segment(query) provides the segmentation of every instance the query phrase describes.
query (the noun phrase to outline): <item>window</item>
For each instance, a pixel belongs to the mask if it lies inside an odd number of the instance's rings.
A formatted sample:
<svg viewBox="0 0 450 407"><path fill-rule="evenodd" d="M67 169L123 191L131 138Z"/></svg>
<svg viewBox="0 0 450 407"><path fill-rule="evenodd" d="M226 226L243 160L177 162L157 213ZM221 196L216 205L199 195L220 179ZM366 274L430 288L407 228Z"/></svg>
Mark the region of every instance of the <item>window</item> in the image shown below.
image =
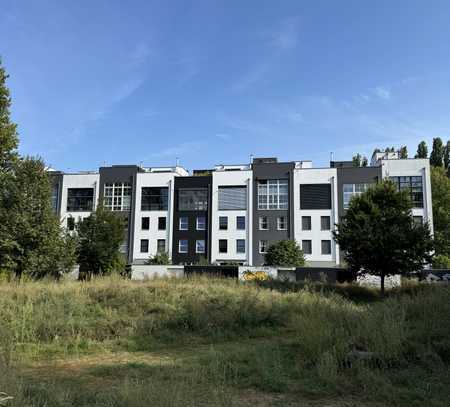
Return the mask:
<svg viewBox="0 0 450 407"><path fill-rule="evenodd" d="M324 230L329 230L331 229L331 225L330 218L329 216L321 216L321 230L326 231Z"/></svg>
<svg viewBox="0 0 450 407"><path fill-rule="evenodd" d="M321 243L321 251L322 255L327 255L331 254L331 240L322 240Z"/></svg>
<svg viewBox="0 0 450 407"><path fill-rule="evenodd" d="M310 240L302 240L302 250L304 254L312 254L312 241Z"/></svg>
<svg viewBox="0 0 450 407"><path fill-rule="evenodd" d="M164 239L158 239L157 242L157 253L164 253L166 250L166 240Z"/></svg>
<svg viewBox="0 0 450 407"><path fill-rule="evenodd" d="M287 228L286 217L278 217L277 220L277 229L280 230L287 230Z"/></svg>
<svg viewBox="0 0 450 407"><path fill-rule="evenodd" d="M219 230L227 230L228 228L228 217L224 216L220 216L219 219Z"/></svg>
<svg viewBox="0 0 450 407"><path fill-rule="evenodd" d="M179 220L179 230L188 230L188 217L180 217Z"/></svg>
<svg viewBox="0 0 450 407"><path fill-rule="evenodd" d="M75 219L72 217L68 217L67 220L67 226L68 230L72 231L75 230Z"/></svg>
<svg viewBox="0 0 450 407"><path fill-rule="evenodd" d="M239 230L245 230L246 227L245 216L237 216L236 219L236 229Z"/></svg>
<svg viewBox="0 0 450 407"><path fill-rule="evenodd" d="M150 218L148 217L142 217L141 220L141 229L144 230L149 230L150 222Z"/></svg>
<svg viewBox="0 0 450 407"><path fill-rule="evenodd" d="M219 253L227 253L227 240L223 239L220 239L219 242Z"/></svg>
<svg viewBox="0 0 450 407"><path fill-rule="evenodd" d="M141 191L141 211L149 211L168 210L168 187L143 187Z"/></svg>
<svg viewBox="0 0 450 407"><path fill-rule="evenodd" d="M198 216L196 220L196 229L199 230L205 230L206 228L206 218L203 216Z"/></svg>
<svg viewBox="0 0 450 407"><path fill-rule="evenodd" d="M344 184L343 187L343 203L344 209L348 209L350 202L351 198L354 196L358 196L365 192L366 192L370 185L368 184L362 183L358 183L360 184Z"/></svg>
<svg viewBox="0 0 450 407"><path fill-rule="evenodd" d="M206 211L208 208L208 192L206 188L200 189L179 189L178 196L178 208L181 212L183 210L190 211Z"/></svg>
<svg viewBox="0 0 450 407"><path fill-rule="evenodd" d="M408 191L413 207L418 208L423 208L423 193L422 176L401 176L399 177L392 177L390 178L396 185L399 191L405 190Z"/></svg>
<svg viewBox="0 0 450 407"><path fill-rule="evenodd" d="M188 240L186 239L180 239L179 242L179 253L187 253L188 251Z"/></svg>
<svg viewBox="0 0 450 407"><path fill-rule="evenodd" d="M266 216L263 216L259 217L259 230L268 230L268 221Z"/></svg>
<svg viewBox="0 0 450 407"><path fill-rule="evenodd" d="M140 252L143 253L148 253L149 249L149 240L147 239L141 239L140 244Z"/></svg>
<svg viewBox="0 0 450 407"><path fill-rule="evenodd" d="M245 245L246 247L245 240L243 239L237 239L236 242L236 253L245 253L246 249Z"/></svg>
<svg viewBox="0 0 450 407"><path fill-rule="evenodd" d="M258 209L261 210L273 209L276 210L284 210L288 209L288 180L281 179L279 180L264 180L258 181L257 191L258 197Z"/></svg>
<svg viewBox="0 0 450 407"><path fill-rule="evenodd" d="M243 210L247 209L247 187L233 186L224 186L218 188L218 210Z"/></svg>
<svg viewBox="0 0 450 407"><path fill-rule="evenodd" d="M259 243L259 253L263 254L267 252L267 240L260 240Z"/></svg>
<svg viewBox="0 0 450 407"><path fill-rule="evenodd" d="M311 216L302 216L302 230L311 230Z"/></svg>
<svg viewBox="0 0 450 407"><path fill-rule="evenodd" d="M56 183L52 185L51 200L51 206L54 212L57 212L58 208L59 187L59 185L60 184Z"/></svg>
<svg viewBox="0 0 450 407"><path fill-rule="evenodd" d="M94 193L94 188L68 188L67 207L67 212L84 211L93 211Z"/></svg>
<svg viewBox="0 0 450 407"><path fill-rule="evenodd" d="M158 220L158 230L166 230L166 217L159 217Z"/></svg>
<svg viewBox="0 0 450 407"><path fill-rule="evenodd" d="M413 221L415 225L423 225L423 216L413 216Z"/></svg>
<svg viewBox="0 0 450 407"><path fill-rule="evenodd" d="M331 184L301 184L300 187L300 209L306 210L317 209L331 209Z"/></svg>
<svg viewBox="0 0 450 407"><path fill-rule="evenodd" d="M104 207L113 211L129 211L131 207L131 183L125 182L117 182L115 183L106 183L104 187Z"/></svg>
<svg viewBox="0 0 450 407"><path fill-rule="evenodd" d="M205 253L205 240L196 240L196 253Z"/></svg>

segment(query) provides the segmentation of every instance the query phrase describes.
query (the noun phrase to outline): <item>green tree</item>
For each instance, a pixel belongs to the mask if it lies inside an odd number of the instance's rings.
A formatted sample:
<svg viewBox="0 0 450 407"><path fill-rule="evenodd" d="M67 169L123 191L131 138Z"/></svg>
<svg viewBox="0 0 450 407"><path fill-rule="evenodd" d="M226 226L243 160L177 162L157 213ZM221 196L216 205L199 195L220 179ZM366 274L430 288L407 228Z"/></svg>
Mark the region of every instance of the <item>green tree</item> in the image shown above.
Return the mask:
<svg viewBox="0 0 450 407"><path fill-rule="evenodd" d="M124 240L125 224L123 219L115 214L99 206L94 213L80 221L76 226L78 234L78 244L77 251L78 263L80 266L80 273L85 274L89 278L94 275L108 274L112 272L125 267L125 260L123 256L120 252L120 246Z"/></svg>
<svg viewBox="0 0 450 407"><path fill-rule="evenodd" d="M265 264L269 266L299 267L304 265L305 261L303 253L301 249L295 240L283 240L274 244L269 247L265 256Z"/></svg>
<svg viewBox="0 0 450 407"><path fill-rule="evenodd" d="M407 146L401 146L400 150L399 151L399 158L402 159L407 159L408 157L408 155Z"/></svg>
<svg viewBox="0 0 450 407"><path fill-rule="evenodd" d="M367 167L368 165L368 161L367 157L364 156L362 159L361 166L363 167Z"/></svg>
<svg viewBox="0 0 450 407"><path fill-rule="evenodd" d="M422 269L425 264L430 263L432 258L433 244L428 224L418 224L413 221L410 199L406 191L398 191L393 183L389 181L384 181L371 188L366 192L352 199L349 208L334 232L334 238L344 252L345 259L350 268L360 273L368 273L380 277L382 294L384 295L385 277L391 275L408 275Z"/></svg>
<svg viewBox="0 0 450 407"><path fill-rule="evenodd" d="M433 208L433 213L434 235L437 255L444 255L450 257L450 181L443 167L431 167L431 184Z"/></svg>
<svg viewBox="0 0 450 407"><path fill-rule="evenodd" d="M51 206L51 189L49 177L42 160L32 158L16 159L9 178L2 191L0 205L0 268L8 271L17 277L28 276L35 278L41 278L47 276L59 277L62 273L70 270L74 264L75 259L73 239L62 231L59 221Z"/></svg>
<svg viewBox="0 0 450 407"><path fill-rule="evenodd" d="M5 70L2 66L0 58L0 183L2 176L2 172L9 170L17 158L18 137L16 124L12 123L10 119L10 113L11 99L9 91L6 85L6 81L8 77Z"/></svg>
<svg viewBox="0 0 450 407"><path fill-rule="evenodd" d="M147 265L169 265L171 264L171 260L167 252L161 252L163 253L158 253L155 255L149 258L146 262Z"/></svg>
<svg viewBox="0 0 450 407"><path fill-rule="evenodd" d="M443 166L444 152L444 146L441 138L437 137L438 138L433 138L433 144L432 151L430 155L430 163L431 165L436 167Z"/></svg>
<svg viewBox="0 0 450 407"><path fill-rule="evenodd" d="M444 167L445 169L449 169L450 165L450 140L448 140L444 150Z"/></svg>
<svg viewBox="0 0 450 407"><path fill-rule="evenodd" d="M362 158L361 154L358 153L354 156L353 156L352 160L354 168L355 167L359 167L361 166L361 162Z"/></svg>
<svg viewBox="0 0 450 407"><path fill-rule="evenodd" d="M427 145L425 141L421 141L418 146L416 156L415 154L415 158L419 158L423 159L428 158L428 149Z"/></svg>

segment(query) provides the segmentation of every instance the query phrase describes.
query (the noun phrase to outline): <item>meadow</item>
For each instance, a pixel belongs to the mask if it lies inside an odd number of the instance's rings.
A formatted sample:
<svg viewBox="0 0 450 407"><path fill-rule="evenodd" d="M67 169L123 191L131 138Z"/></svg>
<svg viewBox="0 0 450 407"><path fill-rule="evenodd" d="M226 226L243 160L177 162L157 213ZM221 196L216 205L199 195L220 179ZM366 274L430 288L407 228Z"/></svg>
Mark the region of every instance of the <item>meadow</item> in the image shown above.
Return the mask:
<svg viewBox="0 0 450 407"><path fill-rule="evenodd" d="M195 278L134 282L116 278L104 278L86 282L52 282L0 283L0 395L0 405L11 407L58 407L81 406L115 407L174 406L447 406L450 397L450 286L411 285L390 292L382 300L375 291L352 286L241 282L223 279Z"/></svg>

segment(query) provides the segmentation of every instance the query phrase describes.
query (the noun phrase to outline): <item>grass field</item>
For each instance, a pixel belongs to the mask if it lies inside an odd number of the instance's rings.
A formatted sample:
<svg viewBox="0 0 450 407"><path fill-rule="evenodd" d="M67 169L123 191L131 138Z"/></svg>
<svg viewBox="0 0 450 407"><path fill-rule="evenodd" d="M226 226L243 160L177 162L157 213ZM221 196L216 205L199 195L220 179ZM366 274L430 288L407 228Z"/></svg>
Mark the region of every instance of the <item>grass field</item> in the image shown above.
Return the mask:
<svg viewBox="0 0 450 407"><path fill-rule="evenodd" d="M84 283L72 282L59 283L47 282L17 284L0 282L0 391L14 398L3 403L10 407L125 406L394 406L448 406L450 395L450 288L446 286L417 286L390 293L383 301L373 292L356 287L299 286L267 283L263 286L230 280L208 279L157 280L139 283L111 278Z"/></svg>

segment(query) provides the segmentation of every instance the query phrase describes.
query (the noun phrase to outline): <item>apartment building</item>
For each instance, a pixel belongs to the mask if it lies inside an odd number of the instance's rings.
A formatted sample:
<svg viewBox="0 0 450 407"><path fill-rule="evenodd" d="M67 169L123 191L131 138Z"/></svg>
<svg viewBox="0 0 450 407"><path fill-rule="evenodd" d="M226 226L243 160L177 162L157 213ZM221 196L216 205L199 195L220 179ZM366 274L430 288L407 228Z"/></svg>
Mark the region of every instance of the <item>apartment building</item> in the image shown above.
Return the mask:
<svg viewBox="0 0 450 407"><path fill-rule="evenodd" d="M53 186L52 203L64 226L73 231L76 222L90 214L100 202L108 209L125 218L127 227L121 249L130 263L144 263L149 257L161 252L167 252L175 264L191 264L203 260L217 264L235 263L253 265L263 265L265 252L271 244L284 239L295 239L302 248L308 265L320 267L335 267L341 264L343 256L332 237L336 225L347 209L351 199L382 179L389 178L402 190L408 190L413 204L413 217L418 222L428 222L432 229L432 213L430 167L427 159L399 159L397 154L380 152L374 155L369 167L354 167L351 161L332 161L329 168L314 168L310 161L279 162L276 158L254 158L251 164L235 165L219 165L207 170L194 170L192 175L180 166L149 168L138 166L121 166L101 167L98 172L88 172L73 174L52 171Z"/></svg>

